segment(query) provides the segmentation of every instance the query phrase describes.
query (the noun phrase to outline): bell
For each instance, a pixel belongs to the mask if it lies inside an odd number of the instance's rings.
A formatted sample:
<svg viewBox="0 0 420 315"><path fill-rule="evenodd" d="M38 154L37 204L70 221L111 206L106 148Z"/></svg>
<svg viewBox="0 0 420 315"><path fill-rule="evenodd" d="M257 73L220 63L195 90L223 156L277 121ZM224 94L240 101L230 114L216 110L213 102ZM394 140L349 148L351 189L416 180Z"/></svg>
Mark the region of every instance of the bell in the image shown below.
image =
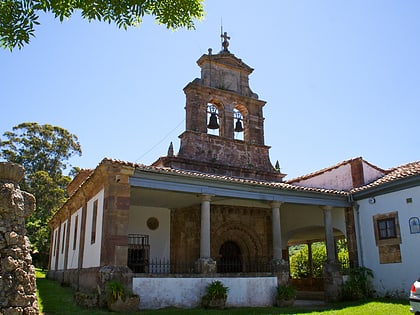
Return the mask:
<svg viewBox="0 0 420 315"><path fill-rule="evenodd" d="M238 119L235 125L234 131L237 132L243 132L244 130L244 128L243 127L240 119Z"/></svg>
<svg viewBox="0 0 420 315"><path fill-rule="evenodd" d="M219 129L219 125L217 120L217 116L216 113L211 113L209 121L209 124L206 126L210 129Z"/></svg>

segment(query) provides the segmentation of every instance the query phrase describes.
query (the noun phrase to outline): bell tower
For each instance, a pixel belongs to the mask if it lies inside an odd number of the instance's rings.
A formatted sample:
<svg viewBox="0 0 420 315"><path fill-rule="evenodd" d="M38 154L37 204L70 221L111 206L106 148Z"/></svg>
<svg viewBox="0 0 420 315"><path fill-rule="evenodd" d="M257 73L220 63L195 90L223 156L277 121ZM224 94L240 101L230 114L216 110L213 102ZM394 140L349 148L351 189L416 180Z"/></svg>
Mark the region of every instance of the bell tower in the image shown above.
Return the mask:
<svg viewBox="0 0 420 315"><path fill-rule="evenodd" d="M274 168L269 159L269 147L264 144L264 119L262 109L266 102L258 99L258 95L252 92L249 86L249 76L254 70L228 50L230 36L225 33L220 36L223 38L222 49L219 53L213 54L211 49L198 59L197 63L201 69L201 78L196 78L183 89L186 96L186 130L180 135L181 143L179 152L176 156L168 152L168 156L161 158L152 165L188 170L192 170L212 174L231 176L253 179L275 181L281 181L285 175Z"/></svg>

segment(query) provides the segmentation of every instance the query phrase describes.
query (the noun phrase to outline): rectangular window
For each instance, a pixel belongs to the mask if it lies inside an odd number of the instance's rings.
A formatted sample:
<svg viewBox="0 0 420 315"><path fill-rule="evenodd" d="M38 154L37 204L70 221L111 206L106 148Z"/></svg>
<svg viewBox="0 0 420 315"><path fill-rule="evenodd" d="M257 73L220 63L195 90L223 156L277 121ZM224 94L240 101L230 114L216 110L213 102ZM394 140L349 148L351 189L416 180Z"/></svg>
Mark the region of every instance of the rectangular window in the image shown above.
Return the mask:
<svg viewBox="0 0 420 315"><path fill-rule="evenodd" d="M91 244L94 244L96 241L96 234L97 220L98 204L98 200L95 200L93 204L92 220L91 239Z"/></svg>
<svg viewBox="0 0 420 315"><path fill-rule="evenodd" d="M62 245L61 249L62 255L64 252L65 241L66 231L66 223L64 223L63 227L63 231L62 236L63 234L62 241Z"/></svg>
<svg viewBox="0 0 420 315"><path fill-rule="evenodd" d="M74 229L73 246L73 250L76 250L77 243L77 239L78 223L78 215L76 215L74 225Z"/></svg>
<svg viewBox="0 0 420 315"><path fill-rule="evenodd" d="M58 239L58 229L56 229L54 235L54 239L53 252L53 256L56 256L57 254L57 249L58 245L57 247L58 242L57 237Z"/></svg>
<svg viewBox="0 0 420 315"><path fill-rule="evenodd" d="M378 235L380 240L385 239L395 238L397 237L396 233L395 218L388 218L386 219L379 220L377 221L378 229Z"/></svg>

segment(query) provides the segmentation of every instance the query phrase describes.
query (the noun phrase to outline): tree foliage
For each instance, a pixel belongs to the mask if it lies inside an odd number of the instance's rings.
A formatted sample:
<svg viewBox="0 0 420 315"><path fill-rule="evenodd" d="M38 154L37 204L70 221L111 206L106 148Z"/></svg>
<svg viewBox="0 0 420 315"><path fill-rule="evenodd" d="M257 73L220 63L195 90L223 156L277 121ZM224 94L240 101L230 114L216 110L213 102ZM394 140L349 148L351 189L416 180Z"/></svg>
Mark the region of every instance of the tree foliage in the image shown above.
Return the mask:
<svg viewBox="0 0 420 315"><path fill-rule="evenodd" d="M33 194L36 198L36 209L32 216L28 218L27 225L28 237L30 238L34 253L39 253L40 260L36 262L45 265L49 250L49 229L47 223L52 214L66 201L67 197L66 187L72 179L68 176L64 175L62 172L70 166L68 160L75 155L81 155L81 148L76 136L72 134L63 128L46 124L42 125L35 123L23 123L13 127L13 131L7 131L3 135L6 139L0 141L0 157L5 160L23 165L25 169L26 176L24 180L21 184L21 188Z"/></svg>
<svg viewBox="0 0 420 315"><path fill-rule="evenodd" d="M310 273L308 245L302 245L294 246L291 251L290 260L290 274L292 278L296 279L307 278L311 276ZM323 269L323 264L327 257L325 242L317 242L312 244L312 277L317 278L322 277ZM338 259L341 263L344 268L347 268L349 264L348 252L346 240L339 240L337 243Z"/></svg>
<svg viewBox="0 0 420 315"><path fill-rule="evenodd" d="M35 32L35 26L39 24L39 12L49 12L62 21L71 17L77 11L81 12L82 17L90 21L94 20L103 21L110 23L114 22L118 27L126 29L129 27L138 25L142 22L142 18L146 15L154 16L156 21L170 29L185 28L190 29L194 29L194 20L202 18L204 13L202 0L121 0L117 1L111 0L20 0L0 0L0 45L11 50L16 47L20 48L29 43L30 38L34 36Z"/></svg>

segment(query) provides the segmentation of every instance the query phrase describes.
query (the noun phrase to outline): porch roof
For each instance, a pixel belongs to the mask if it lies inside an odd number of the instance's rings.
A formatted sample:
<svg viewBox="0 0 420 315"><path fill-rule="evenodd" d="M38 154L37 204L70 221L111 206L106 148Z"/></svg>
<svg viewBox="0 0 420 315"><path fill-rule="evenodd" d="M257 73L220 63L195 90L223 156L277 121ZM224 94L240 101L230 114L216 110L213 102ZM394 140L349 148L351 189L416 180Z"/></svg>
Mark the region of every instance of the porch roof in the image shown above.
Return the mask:
<svg viewBox="0 0 420 315"><path fill-rule="evenodd" d="M159 167L136 164L134 174L130 179L130 183L133 187L193 194L207 194L220 197L233 198L263 202L268 206L270 201L275 201L291 203L343 207L349 206L348 197L348 192L328 189L304 187L281 182L261 181L236 177L217 175L199 172ZM128 163L119 161L120 162L113 161L117 163Z"/></svg>

